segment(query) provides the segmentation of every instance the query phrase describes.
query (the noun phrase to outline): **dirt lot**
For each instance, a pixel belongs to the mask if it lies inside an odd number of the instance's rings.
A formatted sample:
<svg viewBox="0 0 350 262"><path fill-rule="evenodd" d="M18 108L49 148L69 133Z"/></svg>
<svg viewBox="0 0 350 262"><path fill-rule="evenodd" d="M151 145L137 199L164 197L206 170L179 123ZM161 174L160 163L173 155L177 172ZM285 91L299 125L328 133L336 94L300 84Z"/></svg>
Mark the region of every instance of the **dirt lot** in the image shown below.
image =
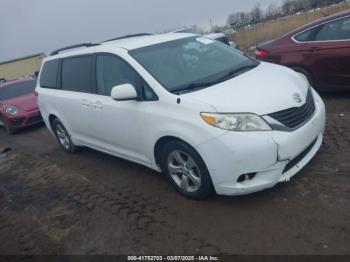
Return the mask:
<svg viewBox="0 0 350 262"><path fill-rule="evenodd" d="M350 254L350 95L325 97L328 113L328 124L322 149L312 162L288 184L281 184L271 190L244 197L224 197L214 196L205 201L193 201L178 195L162 176L144 167L85 148L78 154L72 156L63 153L45 127L36 127L10 137L0 128L0 147L11 147L12 151L0 156L0 254L220 254Z"/></svg>

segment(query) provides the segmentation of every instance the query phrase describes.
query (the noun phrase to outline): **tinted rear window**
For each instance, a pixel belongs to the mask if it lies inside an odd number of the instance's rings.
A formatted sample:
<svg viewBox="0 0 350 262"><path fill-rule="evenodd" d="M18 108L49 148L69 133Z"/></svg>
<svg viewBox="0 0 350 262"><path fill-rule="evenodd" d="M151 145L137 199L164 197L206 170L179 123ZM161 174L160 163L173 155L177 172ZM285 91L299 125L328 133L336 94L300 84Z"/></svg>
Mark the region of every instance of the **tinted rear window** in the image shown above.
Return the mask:
<svg viewBox="0 0 350 262"><path fill-rule="evenodd" d="M228 39L225 37L220 37L222 38L217 38L216 40L228 45L229 43Z"/></svg>
<svg viewBox="0 0 350 262"><path fill-rule="evenodd" d="M34 80L30 80L32 81L29 81L18 83L2 88L0 88L0 100L2 101L10 99L28 94L33 92L35 88L36 84L36 81Z"/></svg>
<svg viewBox="0 0 350 262"><path fill-rule="evenodd" d="M294 37L297 41L302 42L314 41L316 37L317 34L321 28L322 27L316 27L314 28L309 30L301 33L297 35Z"/></svg>
<svg viewBox="0 0 350 262"><path fill-rule="evenodd" d="M75 57L63 59L62 66L62 89L65 90L79 92L91 92L92 68L92 56L82 56L78 57Z"/></svg>
<svg viewBox="0 0 350 262"><path fill-rule="evenodd" d="M44 64L41 75L40 80L40 86L44 88L57 88L57 77L59 62L59 60L51 60L53 61L48 61Z"/></svg>

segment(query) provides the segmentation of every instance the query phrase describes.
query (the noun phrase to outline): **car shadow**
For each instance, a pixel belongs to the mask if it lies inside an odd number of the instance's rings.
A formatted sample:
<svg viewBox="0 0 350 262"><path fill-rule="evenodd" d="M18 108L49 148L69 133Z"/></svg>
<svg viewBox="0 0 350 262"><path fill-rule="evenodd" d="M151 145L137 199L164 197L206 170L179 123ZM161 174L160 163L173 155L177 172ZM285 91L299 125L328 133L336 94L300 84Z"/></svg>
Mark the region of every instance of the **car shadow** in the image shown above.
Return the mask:
<svg viewBox="0 0 350 262"><path fill-rule="evenodd" d="M17 131L13 134L16 135L14 136L24 134L32 132L34 132L39 129L45 127L45 124L43 123L40 123L27 127L16 130Z"/></svg>

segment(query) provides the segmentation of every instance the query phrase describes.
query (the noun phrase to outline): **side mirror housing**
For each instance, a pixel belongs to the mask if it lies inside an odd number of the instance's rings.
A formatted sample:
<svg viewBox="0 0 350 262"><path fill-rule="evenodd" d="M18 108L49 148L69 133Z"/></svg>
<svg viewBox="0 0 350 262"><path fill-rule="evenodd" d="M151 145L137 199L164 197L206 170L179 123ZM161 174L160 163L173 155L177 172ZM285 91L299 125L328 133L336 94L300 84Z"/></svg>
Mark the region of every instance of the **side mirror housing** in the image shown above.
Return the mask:
<svg viewBox="0 0 350 262"><path fill-rule="evenodd" d="M111 91L111 97L115 100L123 101L124 100L137 100L138 98L138 96L136 90L134 86L128 83L120 85L118 85L113 87Z"/></svg>

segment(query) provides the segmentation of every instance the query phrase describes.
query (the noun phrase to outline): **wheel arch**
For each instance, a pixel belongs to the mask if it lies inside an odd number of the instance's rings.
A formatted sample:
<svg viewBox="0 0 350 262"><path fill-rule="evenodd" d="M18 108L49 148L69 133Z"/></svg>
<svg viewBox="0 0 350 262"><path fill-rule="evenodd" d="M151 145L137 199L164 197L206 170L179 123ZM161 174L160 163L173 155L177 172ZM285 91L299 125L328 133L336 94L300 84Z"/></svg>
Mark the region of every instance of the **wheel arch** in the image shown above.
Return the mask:
<svg viewBox="0 0 350 262"><path fill-rule="evenodd" d="M197 151L198 155L200 153L188 142L187 141L176 136L167 135L169 136L164 136L159 138L155 144L153 151L154 159L156 165L160 167L160 162L162 151L165 145L173 141L178 141L186 144L192 148Z"/></svg>
<svg viewBox="0 0 350 262"><path fill-rule="evenodd" d="M53 125L52 127L53 122L55 119L59 119L56 115L52 114L50 114L48 118L50 126L50 128L53 132Z"/></svg>
<svg viewBox="0 0 350 262"><path fill-rule="evenodd" d="M199 195L188 195L191 193L187 192L185 193L176 186L175 187L177 191L188 197L200 200L200 199L204 199L210 195L215 191L211 175L208 168L206 163L198 150L193 146L189 143L184 140L174 136L164 136L159 138L155 145L154 150L154 155L156 163L160 167L166 163L161 164L162 152L167 144L173 142L178 142L182 143L184 147L191 150L196 155L188 155L195 159L197 157L200 162L196 162L199 168L201 168L201 172L203 171L204 178L203 178L206 183L202 182L205 187L201 186ZM174 180L170 179L172 184L175 185ZM167 173L167 169L162 171L169 176Z"/></svg>

